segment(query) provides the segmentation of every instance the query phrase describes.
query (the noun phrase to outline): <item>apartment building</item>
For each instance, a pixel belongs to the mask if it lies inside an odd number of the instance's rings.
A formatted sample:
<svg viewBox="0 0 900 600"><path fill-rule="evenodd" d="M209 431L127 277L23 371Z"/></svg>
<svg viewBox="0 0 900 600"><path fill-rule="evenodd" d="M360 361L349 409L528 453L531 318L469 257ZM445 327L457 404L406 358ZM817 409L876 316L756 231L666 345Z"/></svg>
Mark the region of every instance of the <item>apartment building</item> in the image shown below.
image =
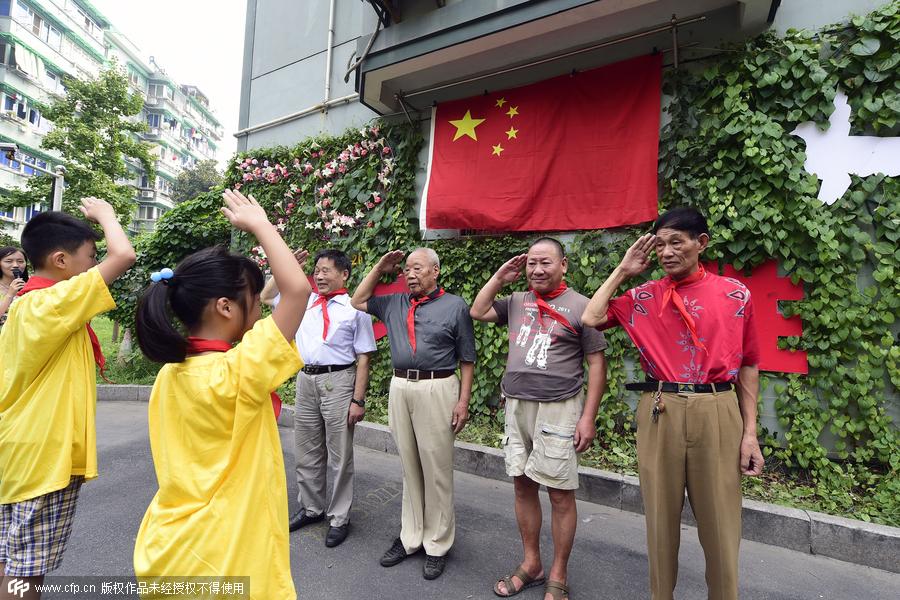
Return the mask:
<svg viewBox="0 0 900 600"><path fill-rule="evenodd" d="M6 190L25 187L28 179L43 169L51 171L59 162L58 156L40 149L42 138L53 125L40 114L39 103L47 104L65 92L63 77L90 78L114 62L127 74L134 89L145 97L145 107L139 118L148 123L148 131L141 137L151 143L157 160L157 178L153 185L139 163L129 162L130 177L119 182L134 186L137 205L132 231L152 230L157 217L173 206L171 195L174 182L181 170L191 167L201 160L215 158L223 133L222 126L210 109L208 98L196 87L176 84L154 61L144 59L140 51L123 35L87 0L0 0L0 142L15 143L19 150L13 157L0 152L0 195ZM8 234L18 237L24 224L37 212L47 208L36 205L0 212L0 224Z"/></svg>

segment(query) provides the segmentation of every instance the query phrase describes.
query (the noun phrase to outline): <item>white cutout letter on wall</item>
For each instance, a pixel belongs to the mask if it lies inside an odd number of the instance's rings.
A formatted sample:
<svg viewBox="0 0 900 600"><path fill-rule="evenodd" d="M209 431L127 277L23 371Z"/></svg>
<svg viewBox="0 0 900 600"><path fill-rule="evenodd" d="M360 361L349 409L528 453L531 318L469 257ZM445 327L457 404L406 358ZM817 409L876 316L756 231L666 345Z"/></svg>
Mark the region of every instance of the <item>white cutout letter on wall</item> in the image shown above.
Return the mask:
<svg viewBox="0 0 900 600"><path fill-rule="evenodd" d="M843 92L838 90L834 101L835 109L829 119L830 126L827 131L821 131L812 121L799 124L791 133L802 138L806 143L806 156L805 169L823 181L817 198L830 206L845 193L851 184L851 173L862 177L878 173L893 176L900 175L900 137L886 138L874 136L850 136L851 109Z"/></svg>

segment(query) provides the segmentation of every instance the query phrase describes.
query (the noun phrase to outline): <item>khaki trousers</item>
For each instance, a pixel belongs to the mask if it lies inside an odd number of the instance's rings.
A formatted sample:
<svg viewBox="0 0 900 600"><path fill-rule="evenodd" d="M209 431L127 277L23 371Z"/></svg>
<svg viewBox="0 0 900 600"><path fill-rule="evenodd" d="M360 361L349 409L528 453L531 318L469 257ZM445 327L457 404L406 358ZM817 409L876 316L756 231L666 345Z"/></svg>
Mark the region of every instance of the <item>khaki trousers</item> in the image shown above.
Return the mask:
<svg viewBox="0 0 900 600"><path fill-rule="evenodd" d="M331 526L341 526L348 522L353 496L353 430L347 423L350 402L353 397L356 373L354 366L341 371L312 375L301 372L297 376L295 413L294 420L296 474L299 491L298 498L302 510L312 516L326 513ZM333 482L330 496L325 501L327 477Z"/></svg>
<svg viewBox="0 0 900 600"><path fill-rule="evenodd" d="M686 489L697 523L699 537L706 559L706 577L709 600L736 600L738 596L738 555L741 536L741 498L739 462L743 425L735 392L730 391L713 394L684 394L662 393L665 409L655 423L651 420L654 393L643 392L637 410L637 444L640 482L646 520L651 594L653 600L672 600L677 578L681 517Z"/></svg>
<svg viewBox="0 0 900 600"><path fill-rule="evenodd" d="M407 552L411 553L423 547L429 556L444 556L449 550L455 538L455 518L453 500L453 465L454 435L451 427L452 413L459 396L459 380L454 376L440 379L412 381L394 376L391 381L389 392L389 425L398 449L403 475L403 490L400 538Z"/></svg>

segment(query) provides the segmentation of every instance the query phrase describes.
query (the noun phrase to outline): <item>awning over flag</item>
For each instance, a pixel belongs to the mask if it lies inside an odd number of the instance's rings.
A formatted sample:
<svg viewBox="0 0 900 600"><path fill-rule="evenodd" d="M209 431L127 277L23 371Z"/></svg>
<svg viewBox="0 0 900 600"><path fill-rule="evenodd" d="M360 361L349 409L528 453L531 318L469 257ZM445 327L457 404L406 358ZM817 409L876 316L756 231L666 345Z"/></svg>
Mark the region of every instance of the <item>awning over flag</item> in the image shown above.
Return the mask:
<svg viewBox="0 0 900 600"><path fill-rule="evenodd" d="M431 143L424 205L425 229L453 228L501 231L551 231L605 228L646 222L657 218L657 165L660 111L661 55L652 55L624 61L590 71L553 78L536 84L440 104L433 111Z"/></svg>

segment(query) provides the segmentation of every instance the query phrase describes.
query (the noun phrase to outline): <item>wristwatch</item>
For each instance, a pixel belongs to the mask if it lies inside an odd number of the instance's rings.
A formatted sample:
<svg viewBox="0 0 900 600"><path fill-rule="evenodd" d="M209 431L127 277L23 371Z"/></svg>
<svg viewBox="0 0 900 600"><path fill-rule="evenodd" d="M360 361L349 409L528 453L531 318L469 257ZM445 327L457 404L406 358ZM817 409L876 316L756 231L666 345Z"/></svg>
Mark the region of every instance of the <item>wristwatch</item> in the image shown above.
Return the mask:
<svg viewBox="0 0 900 600"><path fill-rule="evenodd" d="M351 402L357 405L362 408L365 408L365 401L364 399L360 400L353 398L352 400L351 398Z"/></svg>

